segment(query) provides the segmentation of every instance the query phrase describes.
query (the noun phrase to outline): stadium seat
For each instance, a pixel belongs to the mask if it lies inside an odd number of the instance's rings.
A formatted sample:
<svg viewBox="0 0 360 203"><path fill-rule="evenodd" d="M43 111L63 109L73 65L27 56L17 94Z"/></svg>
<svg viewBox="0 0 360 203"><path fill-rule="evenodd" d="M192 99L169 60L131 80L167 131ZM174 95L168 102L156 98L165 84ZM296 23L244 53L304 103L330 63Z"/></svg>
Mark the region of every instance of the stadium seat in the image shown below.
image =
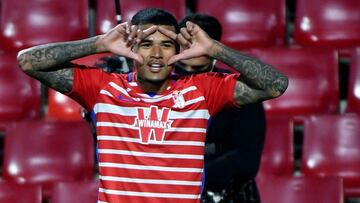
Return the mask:
<svg viewBox="0 0 360 203"><path fill-rule="evenodd" d="M360 116L353 114L346 114L344 115L330 115L312 116L304 123L304 139L301 169L302 173L306 175L321 176L336 176L344 178L344 187L345 195L349 197L353 196L360 197Z"/></svg>
<svg viewBox="0 0 360 203"><path fill-rule="evenodd" d="M262 154L258 176L262 176L263 174L282 175L292 175L294 171L293 167L294 163L293 146L293 124L292 120L287 117L277 117L275 118L267 119L266 128L266 135L264 147Z"/></svg>
<svg viewBox="0 0 360 203"><path fill-rule="evenodd" d="M69 97L54 90L50 89L49 88L48 95L48 109L46 114L46 118L52 119L69 120L82 120L82 107L75 101Z"/></svg>
<svg viewBox="0 0 360 203"><path fill-rule="evenodd" d="M270 177L257 178L256 180L259 191L261 198L261 203L343 203L344 201L342 180L338 177L312 177L304 176L300 177L284 176L279 176L275 177L269 176Z"/></svg>
<svg viewBox="0 0 360 203"><path fill-rule="evenodd" d="M81 39L88 37L88 0L67 1L59 0L26 0L28 1L1 0L0 13L0 40L5 50L17 50L35 45L53 42L74 40Z"/></svg>
<svg viewBox="0 0 360 203"><path fill-rule="evenodd" d="M347 101L346 112L352 112L360 114L360 47L356 47L358 48L352 50L352 52L350 60L350 64L349 77L348 84Z"/></svg>
<svg viewBox="0 0 360 203"><path fill-rule="evenodd" d="M278 98L264 102L267 117L276 116L290 116L301 122L306 116L313 114L334 114L339 112L339 98L338 65L338 58L335 50L330 50L310 48L276 48L272 49L253 50L252 54L261 60L272 65L289 78L289 84L288 88L284 94Z"/></svg>
<svg viewBox="0 0 360 203"><path fill-rule="evenodd" d="M85 182L63 182L57 183L54 187L53 192L53 196L51 200L52 203L96 203L98 199L98 184L100 184L96 181L87 181Z"/></svg>
<svg viewBox="0 0 360 203"><path fill-rule="evenodd" d="M335 0L320 0L316 3L312 0L302 0L297 2L295 16L294 32L293 35L295 43L305 46L330 47L340 49L341 56L348 56L350 53L350 48L356 46L360 46L360 22L360 17L359 13L360 7L360 1L356 0L345 0L341 1Z"/></svg>
<svg viewBox="0 0 360 203"><path fill-rule="evenodd" d="M146 8L159 8L164 9L168 11L173 14L176 18L178 20L182 19L185 15L186 9L185 1L183 0L174 0L170 1L166 0L157 0L157 1L139 0L135 1L129 0L120 1L120 9L122 18L122 22L130 21L134 14L140 10Z"/></svg>
<svg viewBox="0 0 360 203"><path fill-rule="evenodd" d="M115 2L114 0L108 0L99 2L97 2L96 9L96 17L95 24L96 34L103 34L105 33L117 25L116 13Z"/></svg>
<svg viewBox="0 0 360 203"><path fill-rule="evenodd" d="M17 121L21 120L32 119L36 119L40 118L41 106L40 83L33 79L28 76L21 71L17 64L16 57L16 53L11 52L7 53L0 54L0 72L1 70L0 79L0 131L3 131L5 127L8 123Z"/></svg>
<svg viewBox="0 0 360 203"><path fill-rule="evenodd" d="M286 31L285 26L286 19L285 18L285 0L244 0L240 1L236 0L228 0L219 2L218 0L196 0L196 12L203 13L214 16L220 21L223 26L222 42L229 46L243 49L247 49L257 47L264 47L284 45L285 43L285 35Z"/></svg>
<svg viewBox="0 0 360 203"><path fill-rule="evenodd" d="M0 181L0 202L7 203L42 203L41 189L40 185L26 184L19 184L11 182L5 181Z"/></svg>
<svg viewBox="0 0 360 203"><path fill-rule="evenodd" d="M3 180L21 183L41 184L46 198L50 197L52 186L59 181L79 181L92 180L94 170L94 147L92 135L88 124L84 121L57 121L40 120L36 121L20 122L9 126L6 130L4 148Z"/></svg>
<svg viewBox="0 0 360 203"><path fill-rule="evenodd" d="M155 7L164 9L172 13L178 20L182 19L185 15L186 9L185 0L174 0L170 1L164 0L151 1L145 0L136 0L138 1L126 0L122 1L118 0L120 4L121 22L130 22L134 14L140 10L146 8L153 8ZM106 32L117 24L115 2L112 0L108 0L104 1L98 2L96 10L96 34L102 34Z"/></svg>

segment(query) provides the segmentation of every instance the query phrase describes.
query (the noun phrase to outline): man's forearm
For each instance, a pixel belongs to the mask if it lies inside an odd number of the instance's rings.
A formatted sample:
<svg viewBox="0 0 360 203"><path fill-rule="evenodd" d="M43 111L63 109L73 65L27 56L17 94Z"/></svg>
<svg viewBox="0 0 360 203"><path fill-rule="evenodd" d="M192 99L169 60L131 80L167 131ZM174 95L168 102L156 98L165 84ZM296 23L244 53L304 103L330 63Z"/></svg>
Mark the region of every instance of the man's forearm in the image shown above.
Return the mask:
<svg viewBox="0 0 360 203"><path fill-rule="evenodd" d="M288 85L288 80L286 76L279 72L271 66L253 58L242 54L216 41L215 42L212 48L212 57L217 59L232 67L236 70L241 73L240 77L239 79L249 86L256 89L263 90L270 90L281 93L285 91Z"/></svg>
<svg viewBox="0 0 360 203"><path fill-rule="evenodd" d="M65 67L59 67L60 65L65 64L75 59L89 55L97 53L98 51L96 44L98 37L93 37L87 39L69 42L53 43L42 45L37 46L27 49L20 51L17 59L20 66L24 71L42 71L52 70L58 68L67 68Z"/></svg>

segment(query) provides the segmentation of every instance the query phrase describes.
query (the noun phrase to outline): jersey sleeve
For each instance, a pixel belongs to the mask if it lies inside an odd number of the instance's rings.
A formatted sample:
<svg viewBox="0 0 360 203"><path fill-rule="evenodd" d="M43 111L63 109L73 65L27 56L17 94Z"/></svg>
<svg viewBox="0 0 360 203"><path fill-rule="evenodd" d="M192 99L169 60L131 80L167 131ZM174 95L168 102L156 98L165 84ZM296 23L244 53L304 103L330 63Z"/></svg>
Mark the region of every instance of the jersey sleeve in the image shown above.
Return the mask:
<svg viewBox="0 0 360 203"><path fill-rule="evenodd" d="M96 102L97 95L98 95L102 86L108 79L109 75L99 68L95 68L86 66L79 66L74 68L74 75L73 86L71 92L67 93L67 95L76 101L86 109L86 110L91 111Z"/></svg>
<svg viewBox="0 0 360 203"><path fill-rule="evenodd" d="M210 115L214 115L224 108L233 107L238 107L234 99L234 90L237 79L239 76L239 74L214 73L206 73L204 74L200 74L194 75L194 82L197 87L204 93L205 99L208 106Z"/></svg>

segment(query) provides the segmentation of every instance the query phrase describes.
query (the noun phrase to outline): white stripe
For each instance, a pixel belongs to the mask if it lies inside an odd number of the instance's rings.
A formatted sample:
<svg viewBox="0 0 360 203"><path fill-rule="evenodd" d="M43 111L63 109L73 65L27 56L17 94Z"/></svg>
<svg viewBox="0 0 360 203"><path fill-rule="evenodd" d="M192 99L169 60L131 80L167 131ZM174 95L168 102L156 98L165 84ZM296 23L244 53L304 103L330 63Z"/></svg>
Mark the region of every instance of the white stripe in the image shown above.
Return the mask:
<svg viewBox="0 0 360 203"><path fill-rule="evenodd" d="M138 86L136 82L129 82L128 84L131 86Z"/></svg>
<svg viewBox="0 0 360 203"><path fill-rule="evenodd" d="M169 154L159 153L142 152L136 151L121 150L107 149L100 149L97 151L101 154L111 154L124 155L137 156L144 157L163 158L184 159L194 159L203 160L203 155L184 154L175 154L167 153Z"/></svg>
<svg viewBox="0 0 360 203"><path fill-rule="evenodd" d="M101 94L107 95L111 97L114 97L111 93L105 90L101 90L100 93Z"/></svg>
<svg viewBox="0 0 360 203"><path fill-rule="evenodd" d="M200 141L166 141L166 140L160 143L153 140L152 141L151 139L149 144L167 145L171 145L190 146L205 146L205 143ZM121 137L117 136L113 136L99 135L98 137L97 135L97 140L115 141L119 141L136 143L140 143L140 139L138 138Z"/></svg>
<svg viewBox="0 0 360 203"><path fill-rule="evenodd" d="M108 122L97 122L96 126L107 127L125 128L126 129L139 130L139 127L136 127L132 125L120 123ZM172 126L172 128L165 130L168 132L189 132L198 133L206 133L207 129L205 128L173 128Z"/></svg>
<svg viewBox="0 0 360 203"><path fill-rule="evenodd" d="M126 116L135 116L136 118L137 114L138 116L136 108L132 107L123 107L111 104L101 103L97 103L94 107L94 111L96 114L99 113L108 113L121 115ZM208 110L193 110L184 112L174 111L176 110L171 110L169 115L169 119L209 119L210 117ZM149 115L150 108L146 108L144 113ZM161 110L158 110L158 115L161 115Z"/></svg>
<svg viewBox="0 0 360 203"><path fill-rule="evenodd" d="M127 169L146 170L158 171L175 172L179 172L194 173L198 173L203 172L203 169L201 168L194 168L176 167L167 167L159 166L141 165L127 164L123 164L107 162L99 162L99 166L101 167L105 167L122 168Z"/></svg>
<svg viewBox="0 0 360 203"><path fill-rule="evenodd" d="M152 103L159 102L164 100L168 100L172 98L172 97L171 93L170 95L168 95L156 98L141 98L141 100L148 103Z"/></svg>
<svg viewBox="0 0 360 203"><path fill-rule="evenodd" d="M165 95L159 95L151 96L147 94L139 93L136 94L142 97L150 99L153 98L157 98L166 96L170 96L173 94ZM185 94L191 91L196 90L198 89L194 86L189 86L191 87L188 87L179 91L181 94Z"/></svg>
<svg viewBox="0 0 360 203"><path fill-rule="evenodd" d="M130 96L126 90L115 83L114 82L110 82L109 85L111 86L122 93L123 94L130 97Z"/></svg>
<svg viewBox="0 0 360 203"><path fill-rule="evenodd" d="M189 100L185 102L185 106L186 106L202 101L204 101L206 99L202 96L191 100Z"/></svg>
<svg viewBox="0 0 360 203"><path fill-rule="evenodd" d="M194 132L202 133L206 133L207 129L205 128L171 128L166 130L168 131L166 132L191 132L196 133Z"/></svg>
<svg viewBox="0 0 360 203"><path fill-rule="evenodd" d="M100 200L96 203L107 203L109 202L100 201Z"/></svg>
<svg viewBox="0 0 360 203"><path fill-rule="evenodd" d="M141 192L129 191L113 190L101 188L98 190L107 194L116 195L134 196L149 197L168 198L190 199L199 199L200 197L200 195L183 194L173 193L159 193Z"/></svg>
<svg viewBox="0 0 360 203"><path fill-rule="evenodd" d="M127 124L120 123L106 122L98 122L97 121L96 126L109 127L124 128L136 130L138 130L138 127L135 127L131 125Z"/></svg>
<svg viewBox="0 0 360 203"><path fill-rule="evenodd" d="M174 180L170 180L152 179L148 179L130 178L123 177L107 176L100 176L101 181L102 180L109 181L125 182L134 183L153 184L158 184L177 185L196 186L201 186L203 182L199 181L188 181Z"/></svg>

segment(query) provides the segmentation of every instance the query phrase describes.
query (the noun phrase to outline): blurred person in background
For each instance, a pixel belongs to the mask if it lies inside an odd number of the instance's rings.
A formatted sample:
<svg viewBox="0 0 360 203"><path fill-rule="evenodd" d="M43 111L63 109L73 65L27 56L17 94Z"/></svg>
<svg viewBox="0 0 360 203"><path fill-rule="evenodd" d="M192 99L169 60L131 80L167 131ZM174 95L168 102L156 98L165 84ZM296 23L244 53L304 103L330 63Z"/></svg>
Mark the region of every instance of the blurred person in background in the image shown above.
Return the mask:
<svg viewBox="0 0 360 203"><path fill-rule="evenodd" d="M255 181L255 177L258 171L265 138L266 119L263 104L260 102L245 106L239 109L226 109L221 111L215 116L211 118L207 133L205 157L205 187L202 196L202 202L222 202L226 203L230 202L243 203L260 203L260 198ZM176 73L184 75L212 72L231 72L227 70L215 67L215 59L207 56L178 61L175 66ZM179 28L186 27L186 22L190 21L198 25L213 39L219 41L221 40L222 28L221 24L215 17L204 14L193 14L187 16L179 22Z"/></svg>

